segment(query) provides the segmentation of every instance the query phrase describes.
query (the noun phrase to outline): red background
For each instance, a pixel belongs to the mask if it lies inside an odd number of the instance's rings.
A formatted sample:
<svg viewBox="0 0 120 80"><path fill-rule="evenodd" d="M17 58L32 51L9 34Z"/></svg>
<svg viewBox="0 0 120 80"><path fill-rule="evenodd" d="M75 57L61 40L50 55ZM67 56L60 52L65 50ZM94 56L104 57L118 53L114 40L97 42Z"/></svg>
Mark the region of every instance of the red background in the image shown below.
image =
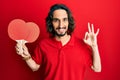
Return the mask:
<svg viewBox="0 0 120 80"><path fill-rule="evenodd" d="M16 43L8 37L7 29L10 21L17 18L23 19L26 21L32 21L38 24L41 30L41 32L40 36L36 42L27 45L29 48L30 52L33 52L35 46L40 39L47 36L45 24L45 18L47 15L50 6L55 3L63 3L67 5L72 11L76 22L76 28L74 34L80 38L83 38L85 31L87 31L87 23L90 22L94 24L95 26L95 30L100 27L100 32L98 36L98 41L100 52L101 59L102 63L102 72L100 73L96 73L91 71L87 71L85 76L85 80L120 80L119 74L120 72L120 63L119 59L120 53L119 49L120 41L119 37L120 37L119 33L120 17L120 1L118 0L65 0L17 0L0 0L0 80L40 80L39 70L38 72L32 72L30 69L26 64L21 58L21 57L16 54L15 49L15 45Z"/></svg>

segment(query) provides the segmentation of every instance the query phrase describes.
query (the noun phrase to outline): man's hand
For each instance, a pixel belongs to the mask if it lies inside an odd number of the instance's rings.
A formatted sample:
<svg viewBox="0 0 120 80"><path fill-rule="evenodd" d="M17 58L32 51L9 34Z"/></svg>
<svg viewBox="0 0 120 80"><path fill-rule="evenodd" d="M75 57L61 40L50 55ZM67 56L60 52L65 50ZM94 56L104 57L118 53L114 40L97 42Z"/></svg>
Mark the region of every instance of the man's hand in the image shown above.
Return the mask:
<svg viewBox="0 0 120 80"><path fill-rule="evenodd" d="M85 33L84 42L89 45L92 49L93 58L92 62L93 60L93 65L90 67L96 72L101 72L101 62L98 48L97 41L97 36L99 32L99 30L98 28L96 34L94 31L94 27L92 23L91 26L89 22L88 24L88 32Z"/></svg>
<svg viewBox="0 0 120 80"><path fill-rule="evenodd" d="M28 49L25 44L27 42L24 40L18 40L16 46L16 50L17 54L21 56L25 59L29 59L31 56L28 51Z"/></svg>
<svg viewBox="0 0 120 80"><path fill-rule="evenodd" d="M84 39L83 39L86 44L92 47L95 46L97 46L97 36L99 32L99 30L98 28L96 34L94 31L94 25L92 23L91 26L89 22L88 24L88 32L85 33L85 35Z"/></svg>
<svg viewBox="0 0 120 80"><path fill-rule="evenodd" d="M16 50L17 54L23 57L23 60L25 60L27 64L33 71L37 71L40 67L40 64L37 64L32 58L28 50L28 49L25 44L27 42L24 40L18 40L16 46Z"/></svg>

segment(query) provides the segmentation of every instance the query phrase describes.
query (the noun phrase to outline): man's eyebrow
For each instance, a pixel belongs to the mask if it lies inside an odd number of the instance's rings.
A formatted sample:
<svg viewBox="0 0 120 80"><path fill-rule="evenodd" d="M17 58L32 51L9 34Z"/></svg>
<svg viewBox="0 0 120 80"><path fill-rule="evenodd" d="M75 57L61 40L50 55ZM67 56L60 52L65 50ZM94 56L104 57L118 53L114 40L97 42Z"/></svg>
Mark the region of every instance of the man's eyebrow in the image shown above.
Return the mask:
<svg viewBox="0 0 120 80"><path fill-rule="evenodd" d="M69 19L66 17L64 18L62 19Z"/></svg>
<svg viewBox="0 0 120 80"><path fill-rule="evenodd" d="M63 19L68 19L68 17L64 17ZM58 18L52 18L55 19L60 19Z"/></svg>
<svg viewBox="0 0 120 80"><path fill-rule="evenodd" d="M54 18L51 20L60 20L58 18Z"/></svg>
<svg viewBox="0 0 120 80"><path fill-rule="evenodd" d="M52 18L55 19L59 19L57 18Z"/></svg>

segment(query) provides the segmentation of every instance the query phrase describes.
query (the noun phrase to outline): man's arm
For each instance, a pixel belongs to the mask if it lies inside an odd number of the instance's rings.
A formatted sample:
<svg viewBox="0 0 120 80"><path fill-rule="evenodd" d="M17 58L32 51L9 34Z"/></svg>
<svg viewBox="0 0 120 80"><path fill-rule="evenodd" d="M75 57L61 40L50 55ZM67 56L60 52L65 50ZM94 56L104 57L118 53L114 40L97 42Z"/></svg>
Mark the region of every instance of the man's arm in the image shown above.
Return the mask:
<svg viewBox="0 0 120 80"><path fill-rule="evenodd" d="M27 46L26 48L25 41L23 39L22 42L20 42L18 41L16 45L16 51L18 55L22 56L23 60L25 60L27 64L32 70L33 71L37 71L40 67L40 65L35 62L32 58L29 52ZM21 52L22 52L22 53L21 54Z"/></svg>
<svg viewBox="0 0 120 80"><path fill-rule="evenodd" d="M27 64L32 70L32 71L36 71L41 67L39 66L41 65L37 64L36 63L32 58L28 58L30 59L25 60Z"/></svg>
<svg viewBox="0 0 120 80"><path fill-rule="evenodd" d="M101 62L99 53L98 46L96 45L92 46L91 45L92 51L93 63L94 64L90 67L96 72L101 72Z"/></svg>
<svg viewBox="0 0 120 80"><path fill-rule="evenodd" d="M84 42L92 48L93 64L91 67L95 72L101 72L101 62L98 48L97 41L97 36L99 32L99 28L95 34L94 32L94 28L93 24L91 24L92 30L90 27L90 23L88 23L88 33L87 31L84 38Z"/></svg>

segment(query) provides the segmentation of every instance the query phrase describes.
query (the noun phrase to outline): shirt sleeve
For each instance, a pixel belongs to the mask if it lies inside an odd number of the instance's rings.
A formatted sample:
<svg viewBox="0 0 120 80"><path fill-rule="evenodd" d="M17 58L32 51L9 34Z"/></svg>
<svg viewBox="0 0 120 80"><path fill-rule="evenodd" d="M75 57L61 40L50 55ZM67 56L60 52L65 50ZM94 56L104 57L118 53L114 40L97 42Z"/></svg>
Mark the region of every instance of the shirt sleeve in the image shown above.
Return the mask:
<svg viewBox="0 0 120 80"><path fill-rule="evenodd" d="M42 55L40 46L39 45L35 48L34 55L33 53L32 58L37 64L41 64L42 62Z"/></svg>
<svg viewBox="0 0 120 80"><path fill-rule="evenodd" d="M93 63L92 56L92 51L90 47L86 46L85 49L86 47L85 52L85 66L87 67L91 67Z"/></svg>

